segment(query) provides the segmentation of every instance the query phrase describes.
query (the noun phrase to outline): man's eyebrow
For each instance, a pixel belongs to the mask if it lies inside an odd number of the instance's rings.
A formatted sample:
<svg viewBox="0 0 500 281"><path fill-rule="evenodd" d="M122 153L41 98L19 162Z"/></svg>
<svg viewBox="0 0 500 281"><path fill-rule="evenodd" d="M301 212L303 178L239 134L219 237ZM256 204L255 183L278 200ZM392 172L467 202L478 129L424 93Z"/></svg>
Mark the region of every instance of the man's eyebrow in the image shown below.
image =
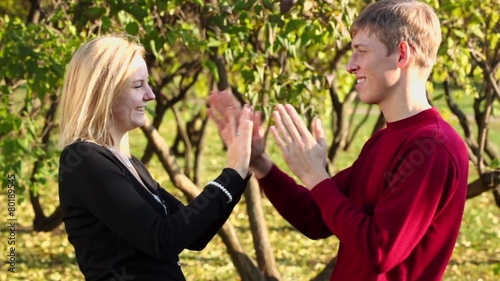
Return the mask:
<svg viewBox="0 0 500 281"><path fill-rule="evenodd" d="M357 49L361 47L366 47L366 44L360 43L355 43L357 44L352 44L352 48L355 49Z"/></svg>

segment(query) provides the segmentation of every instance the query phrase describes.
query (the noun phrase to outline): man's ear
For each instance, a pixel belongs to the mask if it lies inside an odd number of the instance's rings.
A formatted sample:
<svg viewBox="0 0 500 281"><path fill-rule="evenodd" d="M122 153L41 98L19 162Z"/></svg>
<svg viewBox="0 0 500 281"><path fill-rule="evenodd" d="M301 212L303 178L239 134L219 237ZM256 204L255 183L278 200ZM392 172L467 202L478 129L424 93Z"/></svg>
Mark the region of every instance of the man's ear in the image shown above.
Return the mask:
<svg viewBox="0 0 500 281"><path fill-rule="evenodd" d="M399 54L398 62L398 67L400 68L404 68L409 65L410 60L412 57L411 50L411 46L405 41L401 41L398 46Z"/></svg>

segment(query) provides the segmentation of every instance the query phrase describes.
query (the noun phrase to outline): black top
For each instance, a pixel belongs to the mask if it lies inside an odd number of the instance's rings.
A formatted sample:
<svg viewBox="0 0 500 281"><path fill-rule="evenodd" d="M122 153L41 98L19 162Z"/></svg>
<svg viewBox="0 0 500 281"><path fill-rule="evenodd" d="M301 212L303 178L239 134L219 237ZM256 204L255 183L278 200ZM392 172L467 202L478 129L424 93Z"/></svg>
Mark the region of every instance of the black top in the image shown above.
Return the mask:
<svg viewBox="0 0 500 281"><path fill-rule="evenodd" d="M215 180L226 188L234 198L229 204L227 195L214 185L207 185L199 196L186 206L161 187L151 176L144 165L133 156L131 161L145 184L151 192L155 193L165 202L167 211L108 149L93 143L85 142L75 142L64 149L60 157L59 178L59 193L64 222L70 243L74 246L79 267L87 280L185 280L177 257L183 249L202 250L218 231L227 219L235 205L240 199L249 179L244 179L233 169L226 168Z"/></svg>

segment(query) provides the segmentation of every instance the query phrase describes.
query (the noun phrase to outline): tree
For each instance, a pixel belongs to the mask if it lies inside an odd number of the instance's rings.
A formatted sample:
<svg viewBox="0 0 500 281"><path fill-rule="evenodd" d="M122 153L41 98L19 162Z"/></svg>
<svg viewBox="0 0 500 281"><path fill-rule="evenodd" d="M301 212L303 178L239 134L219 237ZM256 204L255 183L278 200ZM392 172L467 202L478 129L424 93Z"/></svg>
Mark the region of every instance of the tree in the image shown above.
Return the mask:
<svg viewBox="0 0 500 281"><path fill-rule="evenodd" d="M434 71L433 80L435 85L442 85L445 100L451 112L458 118L464 137L469 149L469 158L474 165L478 176L476 180L469 184L468 199L487 191L492 190L496 203L500 208L500 167L498 147L489 141L489 124L492 117L499 114L500 90L500 18L497 11L500 7L499 1L485 1L476 5L471 11L467 1L443 2L440 10L446 12L442 14L443 30L443 45L440 51L441 61ZM466 109L460 106L456 99L460 96L473 96L472 119L467 116ZM477 133L473 132L475 127Z"/></svg>
<svg viewBox="0 0 500 281"><path fill-rule="evenodd" d="M329 147L329 169L333 173L339 150L347 150L375 111L370 107L361 107L354 91L354 77L344 70L350 50L349 24L366 3L346 0L261 1L225 0L188 1L146 0L139 1L109 0L88 1L84 0L58 1L29 0L29 5L0 6L0 91L2 102L0 106L0 169L6 174L26 175L18 185L28 187L29 199L34 209L33 231L49 231L61 223L61 213L58 207L48 216L39 196L56 195L56 190L50 184L57 176L58 151L57 146L57 105L65 67L78 45L97 35L126 32L138 36L147 51L146 59L157 98L154 109L149 109L152 119L142 128L147 144L141 160L147 164L155 154L174 185L190 200L199 193L199 184L207 121L206 96L211 88L230 88L240 101L251 103L264 112L265 124L269 127L269 115L275 103L286 101L295 105L309 124L314 115L329 116L331 125L329 132L333 137ZM479 177L469 185L469 198L492 189L500 207L500 185L498 153L488 134L489 120L498 113L500 68L499 1L488 0L472 7L468 0L451 1L444 0L430 2L439 12L443 27L443 43L440 50L440 59L429 84L429 98L437 103L444 99L449 109L458 119L470 151L469 155ZM261 197L257 183L252 181L245 195L256 255L252 257L243 249L233 225L226 223L220 233L242 280L280 280L261 207ZM164 128L168 111L174 115L177 129L173 144L170 148L158 131ZM474 96L472 114L458 102L461 96ZM372 133L384 125L383 115L378 114ZM335 263L334 257L317 280L329 272ZM359 122L353 116L361 114ZM18 7L31 7L27 11ZM440 96L437 89L444 89Z"/></svg>

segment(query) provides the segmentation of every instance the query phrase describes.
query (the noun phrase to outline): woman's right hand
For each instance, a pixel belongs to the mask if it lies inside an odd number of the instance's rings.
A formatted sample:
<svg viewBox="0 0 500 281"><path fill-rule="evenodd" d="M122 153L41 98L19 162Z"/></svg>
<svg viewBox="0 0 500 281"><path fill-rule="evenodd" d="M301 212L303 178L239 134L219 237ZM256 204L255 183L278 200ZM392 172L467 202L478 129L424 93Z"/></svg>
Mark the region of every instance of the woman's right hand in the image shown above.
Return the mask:
<svg viewBox="0 0 500 281"><path fill-rule="evenodd" d="M227 161L228 167L233 169L238 172L243 179L247 176L249 167L251 152L251 146L253 126L253 109L246 105L240 111L234 108L228 108L229 124L221 130L221 136L228 149L227 154Z"/></svg>

